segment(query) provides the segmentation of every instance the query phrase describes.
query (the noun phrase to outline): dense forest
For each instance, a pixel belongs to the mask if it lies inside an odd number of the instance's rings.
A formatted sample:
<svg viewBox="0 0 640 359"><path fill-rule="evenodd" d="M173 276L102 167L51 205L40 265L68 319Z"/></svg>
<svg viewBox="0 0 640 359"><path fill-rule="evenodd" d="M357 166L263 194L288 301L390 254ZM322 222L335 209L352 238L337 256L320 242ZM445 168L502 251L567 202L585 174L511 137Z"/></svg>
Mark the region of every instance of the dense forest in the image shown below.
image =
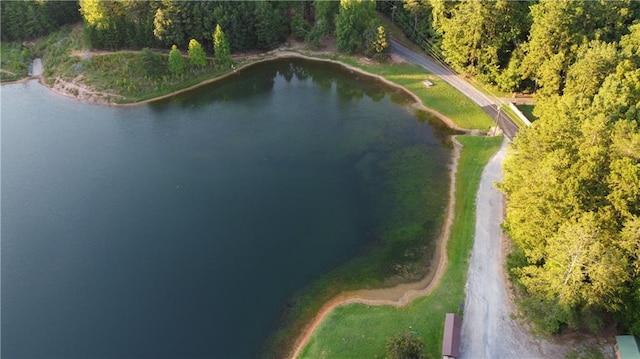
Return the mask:
<svg viewBox="0 0 640 359"><path fill-rule="evenodd" d="M501 188L509 200L504 228L516 247L509 259L510 276L523 296L521 307L539 329L556 333L568 327L596 328L611 316L635 334L640 332L640 1L574 1L544 0L528 2L500 0L488 1L403 0L374 2L367 0L318 1L237 1L231 2L183 1L81 0L77 2L38 1L34 2L1 2L3 42L36 38L62 25L82 19L88 42L95 48L114 49L133 48L188 49L201 58L202 53L192 40L203 46L202 50L227 58L229 52L273 49L291 36L318 46L324 37L334 37L337 48L348 53L361 53L375 57L388 51L387 34L378 13L402 29L407 37L427 53L458 71L504 91L534 92L538 119L532 127L522 129L513 142L504 168L505 178ZM181 60L175 55L176 70Z"/></svg>

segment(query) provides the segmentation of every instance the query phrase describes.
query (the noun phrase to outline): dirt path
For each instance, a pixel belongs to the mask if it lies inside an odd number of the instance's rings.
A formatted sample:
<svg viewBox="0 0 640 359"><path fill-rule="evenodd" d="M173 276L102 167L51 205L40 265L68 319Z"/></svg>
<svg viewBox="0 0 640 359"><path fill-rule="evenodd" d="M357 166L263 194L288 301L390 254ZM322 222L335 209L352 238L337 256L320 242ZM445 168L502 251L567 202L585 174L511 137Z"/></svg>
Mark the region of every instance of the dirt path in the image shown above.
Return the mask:
<svg viewBox="0 0 640 359"><path fill-rule="evenodd" d="M423 279L417 282L402 284L389 288L370 290L363 290L345 293L333 299L325 304L303 331L296 341L289 358L298 358L317 327L329 313L338 307L356 303L364 304L373 306L386 305L397 307L404 307L417 298L430 294L439 283L448 263L446 253L447 244L450 236L451 225L453 221L455 204L455 185L458 161L461 149L460 143L453 137L454 148L452 162L450 166L450 183L449 198L445 220L442 231L437 241L436 250L433 263L437 263L437 267L431 269Z"/></svg>
<svg viewBox="0 0 640 359"><path fill-rule="evenodd" d="M490 161L484 170L477 195L476 225L474 242L467 279L465 305L461 336L461 358L563 358L573 350L582 350L587 344L583 337L572 340L563 337L562 343L536 338L530 334L525 325L512 318L514 306L510 298L504 266L504 247L508 239L504 237L500 226L503 216L503 196L495 187L495 183L502 180L502 162L505 156L506 140L501 149Z"/></svg>

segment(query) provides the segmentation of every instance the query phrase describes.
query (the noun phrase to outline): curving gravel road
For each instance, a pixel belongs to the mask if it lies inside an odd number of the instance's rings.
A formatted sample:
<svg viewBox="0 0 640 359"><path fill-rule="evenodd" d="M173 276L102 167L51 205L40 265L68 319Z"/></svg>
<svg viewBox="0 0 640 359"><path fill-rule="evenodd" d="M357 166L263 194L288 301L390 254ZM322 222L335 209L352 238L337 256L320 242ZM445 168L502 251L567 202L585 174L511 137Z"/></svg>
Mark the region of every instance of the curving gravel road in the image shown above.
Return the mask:
<svg viewBox="0 0 640 359"><path fill-rule="evenodd" d="M398 43L392 40L391 43L393 52L408 61L419 65L442 79L458 90L482 108L498 125L502 130L506 137L512 140L518 130L518 126L512 122L510 118L501 111L498 104L499 100L491 98L480 91L453 72L432 59L417 53Z"/></svg>

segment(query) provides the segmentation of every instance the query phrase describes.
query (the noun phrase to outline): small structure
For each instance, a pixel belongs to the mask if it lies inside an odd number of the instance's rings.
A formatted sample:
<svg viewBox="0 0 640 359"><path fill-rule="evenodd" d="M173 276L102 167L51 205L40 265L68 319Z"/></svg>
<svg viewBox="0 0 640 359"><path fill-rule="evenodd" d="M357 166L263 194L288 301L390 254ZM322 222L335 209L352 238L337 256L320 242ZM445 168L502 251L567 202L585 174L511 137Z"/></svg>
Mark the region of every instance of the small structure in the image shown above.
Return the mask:
<svg viewBox="0 0 640 359"><path fill-rule="evenodd" d="M460 317L453 313L447 313L445 319L444 333L443 337L442 352L442 359L456 359L460 357L459 349L460 341L461 321Z"/></svg>
<svg viewBox="0 0 640 359"><path fill-rule="evenodd" d="M432 87L434 85L431 81L427 80L424 80L423 83L427 88Z"/></svg>
<svg viewBox="0 0 640 359"><path fill-rule="evenodd" d="M638 338L634 336L630 335L626 335L622 336L615 336L616 341L615 350L617 359L640 359L640 343Z"/></svg>

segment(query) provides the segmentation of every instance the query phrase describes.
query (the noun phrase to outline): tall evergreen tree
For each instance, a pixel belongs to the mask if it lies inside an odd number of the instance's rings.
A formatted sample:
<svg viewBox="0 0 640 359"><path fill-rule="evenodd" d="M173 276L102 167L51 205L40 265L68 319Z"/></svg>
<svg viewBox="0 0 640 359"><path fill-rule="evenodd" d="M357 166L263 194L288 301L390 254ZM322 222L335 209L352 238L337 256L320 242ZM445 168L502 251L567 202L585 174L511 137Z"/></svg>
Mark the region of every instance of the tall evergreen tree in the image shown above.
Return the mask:
<svg viewBox="0 0 640 359"><path fill-rule="evenodd" d="M504 165L505 176L501 187L508 199L504 228L524 255L524 261L513 273L531 296L527 303L544 303L545 309L537 308L534 323L557 323L547 327L556 331L564 325L577 326L590 315L604 310L613 314L635 334L640 334L640 316L636 313L640 300L640 139L640 115L637 108L640 103L640 76L636 40L640 34L640 27L631 27L631 33L623 38L619 46L596 41L583 45L575 56L579 59L568 69L567 85L563 94L543 97L537 105L539 118L532 127L522 129L514 141Z"/></svg>
<svg viewBox="0 0 640 359"><path fill-rule="evenodd" d="M206 65L206 55L204 50L201 44L195 39L191 39L188 46L188 53L189 61L192 66L198 67L202 67Z"/></svg>
<svg viewBox="0 0 640 359"><path fill-rule="evenodd" d="M185 65L184 60L182 54L175 44L173 45L168 58L168 72L175 77L182 76L184 72Z"/></svg>
<svg viewBox="0 0 640 359"><path fill-rule="evenodd" d="M219 64L223 67L228 67L232 65L232 61L230 47L225 35L222 29L219 24L216 27L213 38L214 48L215 55Z"/></svg>

